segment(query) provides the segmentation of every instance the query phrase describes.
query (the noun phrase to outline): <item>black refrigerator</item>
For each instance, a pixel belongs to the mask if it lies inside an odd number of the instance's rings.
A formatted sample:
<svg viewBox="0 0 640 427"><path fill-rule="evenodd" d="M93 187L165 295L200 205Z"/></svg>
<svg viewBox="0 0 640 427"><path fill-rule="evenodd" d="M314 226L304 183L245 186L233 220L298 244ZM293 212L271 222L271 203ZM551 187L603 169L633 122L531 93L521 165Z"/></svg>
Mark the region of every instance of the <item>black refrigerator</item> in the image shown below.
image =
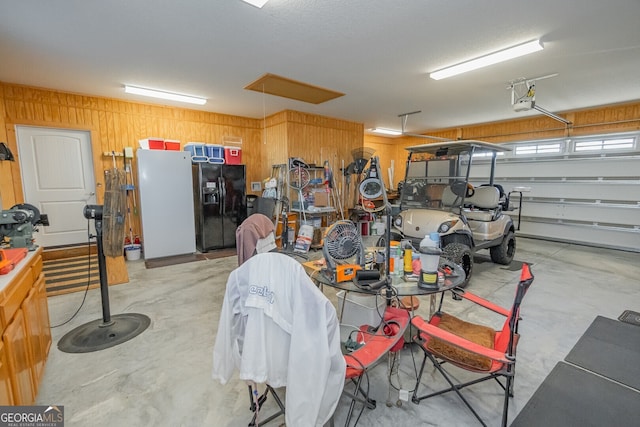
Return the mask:
<svg viewBox="0 0 640 427"><path fill-rule="evenodd" d="M237 228L247 216L247 211L245 199L245 165L233 165L203 163L192 164L196 242L196 248L201 252L206 252L213 249L232 248L236 246L235 232Z"/></svg>

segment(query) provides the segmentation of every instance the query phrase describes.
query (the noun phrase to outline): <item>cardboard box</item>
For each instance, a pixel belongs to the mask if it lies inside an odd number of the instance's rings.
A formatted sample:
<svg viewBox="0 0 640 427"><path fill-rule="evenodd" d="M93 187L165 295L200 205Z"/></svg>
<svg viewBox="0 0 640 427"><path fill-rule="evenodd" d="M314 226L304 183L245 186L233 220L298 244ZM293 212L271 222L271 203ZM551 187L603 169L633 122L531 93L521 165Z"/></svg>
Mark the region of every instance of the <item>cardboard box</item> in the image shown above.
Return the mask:
<svg viewBox="0 0 640 427"><path fill-rule="evenodd" d="M294 252L300 252L304 253L308 252L312 242L313 236L313 227L308 225L302 225L300 228L294 247Z"/></svg>
<svg viewBox="0 0 640 427"><path fill-rule="evenodd" d="M314 206L319 207L324 207L329 206L329 194L324 190L320 190L322 191L315 191L314 194Z"/></svg>

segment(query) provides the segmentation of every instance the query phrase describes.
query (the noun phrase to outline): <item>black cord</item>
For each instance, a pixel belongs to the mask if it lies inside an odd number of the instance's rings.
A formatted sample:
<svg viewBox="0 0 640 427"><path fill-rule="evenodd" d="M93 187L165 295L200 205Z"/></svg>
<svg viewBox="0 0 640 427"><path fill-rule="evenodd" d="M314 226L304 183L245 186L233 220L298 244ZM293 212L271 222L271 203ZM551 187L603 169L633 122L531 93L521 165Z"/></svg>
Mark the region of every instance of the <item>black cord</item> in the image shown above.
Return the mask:
<svg viewBox="0 0 640 427"><path fill-rule="evenodd" d="M387 288L381 288L380 291L375 294L376 299L375 300L375 306L377 314L380 319L380 323L375 328L376 332L380 327L390 326L390 323L398 323L393 321L389 322L384 319L384 310L381 314L378 304L378 297L384 298L388 305L391 301L398 298L397 292L397 288L393 287ZM383 290L385 292L389 291L388 295L383 296L382 294ZM386 312L386 305L385 310Z"/></svg>
<svg viewBox="0 0 640 427"><path fill-rule="evenodd" d="M87 270L88 274L87 283L85 288L83 297L82 301L77 309L69 319L57 325L51 326L52 329L62 326L68 323L75 318L84 304L88 291L91 280L91 254L90 229L90 223L88 218L87 223L87 232L88 238L87 242L88 254L88 265Z"/></svg>
<svg viewBox="0 0 640 427"><path fill-rule="evenodd" d="M385 297L383 298L387 299L392 302L395 301L398 307L406 310L407 309L402 302L397 293L397 289L393 286L390 288L391 292L390 298ZM413 364L414 372L417 379L418 370L413 350L411 350L411 356ZM391 377L389 375L389 383L393 389L400 391L400 389L394 385L391 381ZM410 336L409 346L411 347L413 343L413 336ZM412 326L410 318L407 327L411 331ZM380 326L385 325L386 327L389 323L383 320ZM415 386L414 389L406 390L410 393L415 390ZM381 296L379 292L376 296ZM391 323L398 323L392 321ZM382 289L386 291L388 289ZM413 308L411 311L414 312Z"/></svg>

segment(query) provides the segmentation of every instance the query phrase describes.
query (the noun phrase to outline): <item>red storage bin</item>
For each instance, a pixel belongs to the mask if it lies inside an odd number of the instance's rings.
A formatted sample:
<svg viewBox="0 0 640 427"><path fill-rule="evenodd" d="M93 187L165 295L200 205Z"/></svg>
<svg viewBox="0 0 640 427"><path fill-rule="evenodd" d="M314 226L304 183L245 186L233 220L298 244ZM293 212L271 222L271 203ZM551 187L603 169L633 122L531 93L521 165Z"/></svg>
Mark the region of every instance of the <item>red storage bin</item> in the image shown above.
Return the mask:
<svg viewBox="0 0 640 427"><path fill-rule="evenodd" d="M242 152L241 148L236 147L224 146L225 163L232 165L237 165L242 163Z"/></svg>
<svg viewBox="0 0 640 427"><path fill-rule="evenodd" d="M165 146L165 150L178 151L180 151L180 141L176 140L165 140L164 142Z"/></svg>
<svg viewBox="0 0 640 427"><path fill-rule="evenodd" d="M164 139L160 138L151 137L145 139L139 140L139 144L141 148L146 149L165 150L165 143Z"/></svg>

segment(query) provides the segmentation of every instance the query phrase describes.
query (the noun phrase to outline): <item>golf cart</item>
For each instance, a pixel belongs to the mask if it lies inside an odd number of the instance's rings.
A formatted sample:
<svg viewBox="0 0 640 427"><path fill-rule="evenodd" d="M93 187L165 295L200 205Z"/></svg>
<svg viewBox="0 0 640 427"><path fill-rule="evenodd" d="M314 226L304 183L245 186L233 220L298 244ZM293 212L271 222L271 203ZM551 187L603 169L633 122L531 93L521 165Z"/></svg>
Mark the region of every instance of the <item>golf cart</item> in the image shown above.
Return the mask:
<svg viewBox="0 0 640 427"><path fill-rule="evenodd" d="M400 213L393 217L391 231L391 240L409 239L415 249L419 248L420 242L430 232L438 231L443 256L459 264L468 275L461 287L466 286L473 272L473 256L477 250L488 249L493 262L506 265L510 264L514 256L516 245L513 221L504 211L510 210L508 196L500 185L493 184L497 153L511 150L505 147L485 142L469 140L426 144L407 148L409 154L404 182L400 190ZM472 185L470 176L474 177Z"/></svg>

